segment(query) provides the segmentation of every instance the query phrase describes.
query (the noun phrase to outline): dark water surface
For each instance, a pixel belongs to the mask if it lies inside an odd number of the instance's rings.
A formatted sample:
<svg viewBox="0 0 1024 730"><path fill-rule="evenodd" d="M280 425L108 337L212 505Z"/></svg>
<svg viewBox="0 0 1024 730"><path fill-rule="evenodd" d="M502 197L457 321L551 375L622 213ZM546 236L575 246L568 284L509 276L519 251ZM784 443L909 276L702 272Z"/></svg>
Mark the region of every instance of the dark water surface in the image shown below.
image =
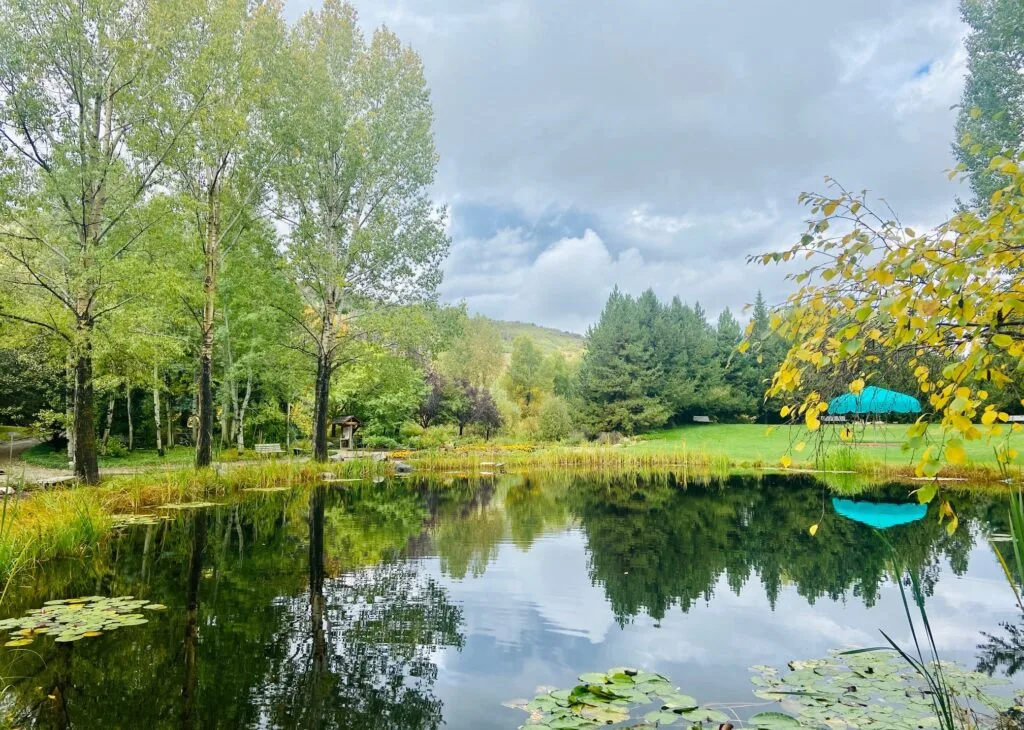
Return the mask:
<svg viewBox="0 0 1024 730"><path fill-rule="evenodd" d="M501 702L532 695L537 685L572 686L578 673L629 664L664 673L700 702L753 702L748 666L819 657L834 648L880 644L880 627L904 641L910 638L898 589L887 577L888 549L873 528L835 513L830 491L808 479L732 478L720 484L683 486L673 477L599 477L563 475L510 475L477 483L455 478L444 484L414 480L254 494L243 502L175 516L165 524L125 529L96 555L46 566L8 597L4 615L18 615L50 599L89 595L132 595L168 605L146 624L63 645L43 637L25 650L2 650L0 672L9 686L4 703L23 726L91 728L516 728L527 716ZM1006 532L1006 503L988 496L954 496L962 527L950 537L938 523L936 506L921 520L884 531L902 559L920 573L929 593L928 611L943 657L968 665L999 664L982 632L1005 636L1001 622L1022 623L987 536ZM906 486L855 499L906 502ZM806 529L817 521L821 529L812 539Z"/></svg>

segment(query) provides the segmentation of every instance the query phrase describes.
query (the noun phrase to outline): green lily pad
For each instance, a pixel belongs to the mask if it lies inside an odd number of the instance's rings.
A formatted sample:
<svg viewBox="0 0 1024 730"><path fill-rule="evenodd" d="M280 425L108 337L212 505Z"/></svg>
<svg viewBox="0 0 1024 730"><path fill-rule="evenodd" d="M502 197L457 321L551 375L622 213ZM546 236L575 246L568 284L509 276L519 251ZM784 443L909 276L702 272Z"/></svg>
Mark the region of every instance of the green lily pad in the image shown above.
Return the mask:
<svg viewBox="0 0 1024 730"><path fill-rule="evenodd" d="M661 726L670 725L682 719L681 715L671 711L657 710L648 713L644 715L645 722Z"/></svg>
<svg viewBox="0 0 1024 730"><path fill-rule="evenodd" d="M789 715L778 712L762 712L752 716L749 720L749 724L761 730L790 730L800 727L800 722L795 718Z"/></svg>
<svg viewBox="0 0 1024 730"><path fill-rule="evenodd" d="M673 694L659 695L663 702L662 709L678 711L690 710L694 710L698 708L699 704L694 698L687 695L672 693Z"/></svg>
<svg viewBox="0 0 1024 730"><path fill-rule="evenodd" d="M605 684L608 680L607 674L602 673L586 673L579 676L580 681L585 684Z"/></svg>
<svg viewBox="0 0 1024 730"><path fill-rule="evenodd" d="M3 645L6 647L16 647L30 645L34 640L30 638L22 638L8 641Z"/></svg>
<svg viewBox="0 0 1024 730"><path fill-rule="evenodd" d="M65 643L79 640L84 637L97 637L108 631L127 626L136 626L149 622L144 613L138 611L147 609L157 611L167 609L161 604L151 604L143 599L136 599L132 596L117 597L85 596L68 599L56 599L46 602L41 608L28 612L24 617L7 619L0 623L0 630L7 630L13 634L12 641L31 643L37 635L51 634L56 642Z"/></svg>
<svg viewBox="0 0 1024 730"><path fill-rule="evenodd" d="M709 708L695 708L697 709L683 711L679 713L685 718L694 722L707 722L721 724L730 721L731 718L725 713L715 709Z"/></svg>

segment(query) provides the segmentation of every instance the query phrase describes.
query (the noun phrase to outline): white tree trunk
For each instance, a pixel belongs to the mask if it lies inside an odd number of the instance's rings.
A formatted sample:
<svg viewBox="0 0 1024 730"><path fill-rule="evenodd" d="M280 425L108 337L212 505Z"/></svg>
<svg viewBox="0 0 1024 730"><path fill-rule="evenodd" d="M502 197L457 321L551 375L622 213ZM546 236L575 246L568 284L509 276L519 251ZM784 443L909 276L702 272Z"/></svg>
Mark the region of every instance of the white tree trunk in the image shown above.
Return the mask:
<svg viewBox="0 0 1024 730"><path fill-rule="evenodd" d="M154 414L156 441L156 448L159 456L163 456L164 453L163 448L161 426L160 382L159 375L158 366L154 363L153 372L153 392Z"/></svg>

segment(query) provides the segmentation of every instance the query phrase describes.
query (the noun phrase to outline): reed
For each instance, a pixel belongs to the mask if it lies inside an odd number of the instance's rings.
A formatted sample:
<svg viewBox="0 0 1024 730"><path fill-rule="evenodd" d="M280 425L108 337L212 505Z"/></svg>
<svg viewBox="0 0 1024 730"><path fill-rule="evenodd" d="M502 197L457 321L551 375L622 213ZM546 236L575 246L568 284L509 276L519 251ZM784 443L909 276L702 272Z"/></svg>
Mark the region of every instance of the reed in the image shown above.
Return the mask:
<svg viewBox="0 0 1024 730"><path fill-rule="evenodd" d="M430 451L413 453L408 459L409 463L426 472L465 471L483 473L494 470L499 463L506 468L562 469L634 471L659 468L725 475L731 470L727 456L704 451L683 448L671 451L644 451L612 446L558 446L530 451L497 447L490 450L458 451Z"/></svg>
<svg viewBox="0 0 1024 730"><path fill-rule="evenodd" d="M202 500L221 501L237 497L243 489L257 487L302 486L319 483L326 472L338 477L369 477L386 469L387 465L364 460L333 464L298 463L284 460L255 465L241 465L228 468L196 470L189 469L112 477L96 487L74 487L27 492L19 488L16 495L5 496L0 511L0 580L6 586L21 571L35 564L56 558L83 554L109 535L119 515L152 509L164 504Z"/></svg>

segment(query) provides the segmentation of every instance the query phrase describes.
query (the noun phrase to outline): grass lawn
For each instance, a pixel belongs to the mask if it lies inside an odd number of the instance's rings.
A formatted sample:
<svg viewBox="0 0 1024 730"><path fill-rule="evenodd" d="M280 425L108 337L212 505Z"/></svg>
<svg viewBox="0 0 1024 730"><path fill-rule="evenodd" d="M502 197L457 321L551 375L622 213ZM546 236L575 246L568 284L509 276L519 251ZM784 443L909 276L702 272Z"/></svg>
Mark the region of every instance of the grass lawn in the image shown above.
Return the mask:
<svg viewBox="0 0 1024 730"><path fill-rule="evenodd" d="M157 466L187 466L193 463L195 451L192 447L176 446L175 448L165 450L165 455L161 458L154 449L136 449L124 456L116 457L98 456L99 468L127 468ZM33 465L56 469L68 469L67 452L63 449L55 451L49 444L39 444L23 452L21 456L22 460ZM248 450L239 457L233 447L220 453L214 452L214 461L236 461L242 459L257 459L256 453Z"/></svg>
<svg viewBox="0 0 1024 730"><path fill-rule="evenodd" d="M0 425L0 443L9 441L12 435L13 435L15 439L26 438L30 435L30 430L28 427L18 426Z"/></svg>
<svg viewBox="0 0 1024 730"><path fill-rule="evenodd" d="M668 451L684 447L727 456L733 464L751 464L778 465L780 457L789 452L795 464L813 462L815 445L820 435L807 431L804 426L778 426L771 428L758 424L694 424L650 434L628 448L637 450ZM915 463L912 455L900 449L907 427L905 423L892 425L856 427L853 448L856 455L865 461L875 461L894 465ZM996 464L991 443L983 439L965 444L970 465L992 466ZM827 444L841 445L836 426L824 426L823 433ZM1011 436L1011 445L1024 453L1024 434ZM790 451L791 446L803 441L807 444L802 452ZM941 431L933 426L929 434L938 440Z"/></svg>

